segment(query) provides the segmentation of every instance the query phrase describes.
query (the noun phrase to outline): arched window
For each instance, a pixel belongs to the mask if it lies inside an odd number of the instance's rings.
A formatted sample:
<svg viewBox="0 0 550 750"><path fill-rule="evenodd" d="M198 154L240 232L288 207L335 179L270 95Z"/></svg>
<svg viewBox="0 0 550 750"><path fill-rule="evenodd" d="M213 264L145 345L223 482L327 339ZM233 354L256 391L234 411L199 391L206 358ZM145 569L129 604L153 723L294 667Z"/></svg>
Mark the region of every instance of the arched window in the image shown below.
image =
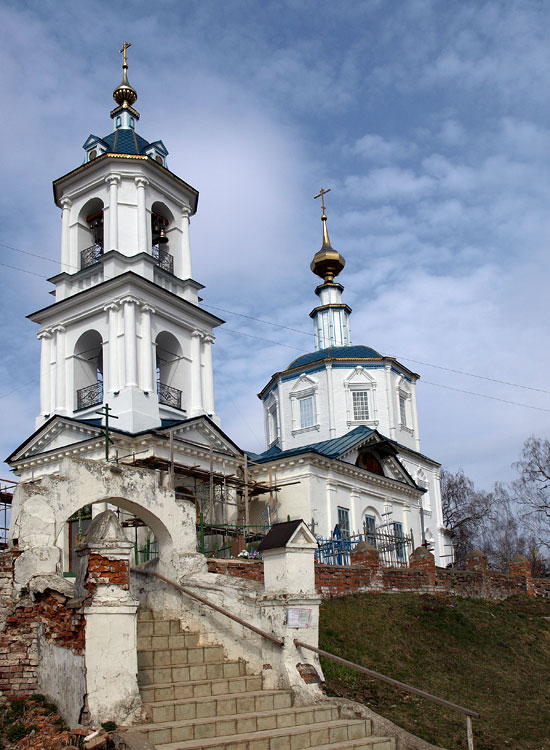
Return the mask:
<svg viewBox="0 0 550 750"><path fill-rule="evenodd" d="M101 335L96 330L90 330L80 336L75 346L74 353L74 378L76 402L76 410L83 409L103 403L103 344Z"/></svg>
<svg viewBox="0 0 550 750"><path fill-rule="evenodd" d="M156 361L157 389L159 404L182 410L183 370L183 354L181 345L175 336L168 332L161 332L156 339Z"/></svg>
<svg viewBox="0 0 550 750"><path fill-rule="evenodd" d="M152 254L155 259L157 266L171 273L174 271L174 266L173 257L169 251L169 230L174 224L174 217L167 207L162 202L154 202L151 209Z"/></svg>
<svg viewBox="0 0 550 750"><path fill-rule="evenodd" d="M84 205L79 214L78 225L78 245L80 253L80 267L81 269L91 266L98 262L104 250L104 231L103 202L98 198L93 198Z"/></svg>

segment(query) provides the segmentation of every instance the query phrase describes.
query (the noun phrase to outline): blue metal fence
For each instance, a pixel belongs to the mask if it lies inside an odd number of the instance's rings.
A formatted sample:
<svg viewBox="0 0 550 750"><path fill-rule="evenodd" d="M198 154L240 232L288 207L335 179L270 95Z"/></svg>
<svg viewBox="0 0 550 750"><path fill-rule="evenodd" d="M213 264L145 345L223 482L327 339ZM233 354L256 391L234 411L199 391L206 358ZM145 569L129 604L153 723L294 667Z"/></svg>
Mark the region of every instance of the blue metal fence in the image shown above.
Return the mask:
<svg viewBox="0 0 550 750"><path fill-rule="evenodd" d="M322 563L330 565L350 565L350 554L359 543L364 539L378 550L380 564L385 567L407 567L408 559L414 548L414 541L412 531L408 535L397 533L385 527L381 527L364 535L359 534L340 537L336 533L330 538L317 538L318 546L315 556L316 561Z"/></svg>

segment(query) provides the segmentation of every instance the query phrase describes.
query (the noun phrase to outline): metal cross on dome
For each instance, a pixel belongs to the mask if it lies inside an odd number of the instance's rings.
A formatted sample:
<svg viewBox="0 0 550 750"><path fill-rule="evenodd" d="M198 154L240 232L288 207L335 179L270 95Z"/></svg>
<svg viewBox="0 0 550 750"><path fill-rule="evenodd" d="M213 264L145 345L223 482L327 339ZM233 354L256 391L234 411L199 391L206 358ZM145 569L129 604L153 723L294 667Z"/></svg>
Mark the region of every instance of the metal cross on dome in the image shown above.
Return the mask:
<svg viewBox="0 0 550 750"><path fill-rule="evenodd" d="M122 45L122 49L119 52L124 55L123 56L123 67L127 67L127 49L132 45L126 41L124 41Z"/></svg>
<svg viewBox="0 0 550 750"><path fill-rule="evenodd" d="M323 216L325 214L325 210L324 195L331 191L331 189L325 189L321 188L319 194L315 196L314 195L314 199L321 197L321 202Z"/></svg>

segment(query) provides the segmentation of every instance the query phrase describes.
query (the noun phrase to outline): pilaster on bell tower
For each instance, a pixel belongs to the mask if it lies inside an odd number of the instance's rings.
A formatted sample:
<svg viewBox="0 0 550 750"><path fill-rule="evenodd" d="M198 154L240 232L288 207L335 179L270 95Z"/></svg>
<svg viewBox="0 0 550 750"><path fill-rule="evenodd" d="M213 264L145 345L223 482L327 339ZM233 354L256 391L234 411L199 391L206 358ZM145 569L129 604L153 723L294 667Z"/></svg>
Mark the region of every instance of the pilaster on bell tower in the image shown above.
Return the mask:
<svg viewBox="0 0 550 750"><path fill-rule="evenodd" d="M320 189L320 193L314 197L321 198L323 233L323 243L321 249L315 254L310 267L312 271L323 279L323 283L316 288L315 293L320 297L320 304L310 314L314 324L315 345L316 351L332 347L347 346L351 344L351 335L349 319L351 308L342 301L343 286L333 280L343 269L346 264L343 256L331 246L327 226L327 218L324 197L331 189Z"/></svg>
<svg viewBox="0 0 550 750"><path fill-rule="evenodd" d="M192 279L188 221L196 211L199 192L167 169L168 152L161 140L148 142L135 131L141 114L135 109L137 93L128 80L128 42L123 42L122 82L114 89L113 132L101 138L91 134L84 143L85 163L54 182L54 199L61 212L61 272L50 280L55 286L55 304L28 316L41 325L41 406L37 427L55 414L82 419L98 419L97 412L106 402L117 419L117 427L132 433L205 413L215 419L211 347L214 340L213 329L223 321L200 308L198 293L203 286Z"/></svg>

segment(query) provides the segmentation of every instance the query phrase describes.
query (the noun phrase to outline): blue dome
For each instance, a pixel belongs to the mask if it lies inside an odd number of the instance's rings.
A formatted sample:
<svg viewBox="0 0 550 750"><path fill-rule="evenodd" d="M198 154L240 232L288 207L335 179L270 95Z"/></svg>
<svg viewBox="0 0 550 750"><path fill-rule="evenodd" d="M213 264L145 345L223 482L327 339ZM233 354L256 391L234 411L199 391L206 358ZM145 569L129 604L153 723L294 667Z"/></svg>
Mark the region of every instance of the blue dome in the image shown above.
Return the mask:
<svg viewBox="0 0 550 750"><path fill-rule="evenodd" d="M287 369L293 369L326 359L336 360L341 359L349 360L374 359L380 359L383 357L378 352L371 348L366 346L359 345L357 346L349 346L325 348L308 354L303 355L291 362Z"/></svg>

